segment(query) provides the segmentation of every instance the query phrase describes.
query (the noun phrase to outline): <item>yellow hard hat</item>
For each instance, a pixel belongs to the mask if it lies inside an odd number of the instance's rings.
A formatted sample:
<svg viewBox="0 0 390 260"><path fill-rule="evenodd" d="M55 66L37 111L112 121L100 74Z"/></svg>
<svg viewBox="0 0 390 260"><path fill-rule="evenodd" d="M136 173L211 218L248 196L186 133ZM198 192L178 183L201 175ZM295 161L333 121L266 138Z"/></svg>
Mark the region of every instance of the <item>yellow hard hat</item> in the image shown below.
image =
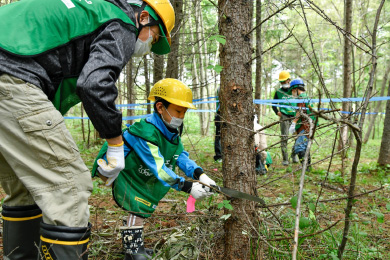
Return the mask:
<svg viewBox="0 0 390 260"><path fill-rule="evenodd" d="M194 109L197 108L192 104L192 100L193 96L190 88L182 82L176 79L170 78L166 78L157 82L152 88L149 95L148 100L155 101L157 96L173 104L183 107Z"/></svg>
<svg viewBox="0 0 390 260"><path fill-rule="evenodd" d="M166 54L170 52L171 38L170 34L174 26L175 22L175 13L173 8L169 0L143 0L148 6L144 10L148 11L151 16L156 20L161 19L163 24L164 24L165 30L159 24L160 30L162 35L160 36L159 41L152 45L151 51L157 54ZM153 9L152 13L149 7ZM155 17L157 13L158 17Z"/></svg>
<svg viewBox="0 0 390 260"><path fill-rule="evenodd" d="M285 81L290 78L290 73L287 71L281 71L279 75L279 81L281 82Z"/></svg>

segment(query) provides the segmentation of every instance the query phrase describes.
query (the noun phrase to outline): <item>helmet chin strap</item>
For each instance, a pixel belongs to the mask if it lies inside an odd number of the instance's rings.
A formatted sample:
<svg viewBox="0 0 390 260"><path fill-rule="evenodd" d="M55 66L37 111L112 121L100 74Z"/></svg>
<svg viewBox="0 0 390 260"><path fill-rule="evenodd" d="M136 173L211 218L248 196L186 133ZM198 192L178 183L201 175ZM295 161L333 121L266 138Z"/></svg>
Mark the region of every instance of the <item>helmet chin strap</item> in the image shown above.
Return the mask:
<svg viewBox="0 0 390 260"><path fill-rule="evenodd" d="M157 22L154 18L149 15L150 18L148 23L144 25L142 24L141 23L141 13L139 13L138 18L138 36L142 29L143 28L149 26L149 27L155 25L159 25L161 23L159 19ZM143 2L140 8L143 12L147 4L145 3L147 2Z"/></svg>

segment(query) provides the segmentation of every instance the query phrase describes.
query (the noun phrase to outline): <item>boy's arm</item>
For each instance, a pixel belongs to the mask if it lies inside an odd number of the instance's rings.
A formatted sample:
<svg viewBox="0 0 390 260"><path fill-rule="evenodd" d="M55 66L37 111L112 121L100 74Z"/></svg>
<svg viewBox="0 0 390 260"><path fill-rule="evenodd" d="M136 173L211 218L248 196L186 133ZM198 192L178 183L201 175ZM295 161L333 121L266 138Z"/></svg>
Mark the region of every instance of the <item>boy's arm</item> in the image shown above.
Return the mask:
<svg viewBox="0 0 390 260"><path fill-rule="evenodd" d="M183 151L179 156L176 162L176 165L189 177L196 180L199 180L200 175L203 173L203 169L194 162L193 160L189 159L189 155L188 152L184 151Z"/></svg>
<svg viewBox="0 0 390 260"><path fill-rule="evenodd" d="M193 161L188 157L188 152L184 151L179 155L177 162L176 163L179 167L187 176L199 181L204 184L211 186L212 185L216 185L215 181L210 178L204 173L202 168L200 167ZM204 187L207 192L209 192L212 190L208 187Z"/></svg>

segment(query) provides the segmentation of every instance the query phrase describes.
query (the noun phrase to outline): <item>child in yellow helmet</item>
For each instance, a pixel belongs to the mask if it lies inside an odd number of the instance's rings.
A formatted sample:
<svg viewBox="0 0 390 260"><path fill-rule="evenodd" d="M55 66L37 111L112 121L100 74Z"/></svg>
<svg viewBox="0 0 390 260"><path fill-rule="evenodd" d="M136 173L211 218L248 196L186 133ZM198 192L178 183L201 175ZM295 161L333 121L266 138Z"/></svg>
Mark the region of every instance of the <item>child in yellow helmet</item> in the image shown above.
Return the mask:
<svg viewBox="0 0 390 260"><path fill-rule="evenodd" d="M112 187L114 199L121 208L131 212L128 217L126 226L122 228L123 245L129 258L137 256L137 259L149 259L141 256L146 254L143 243L142 235L144 218L151 216L160 201L171 188L189 193L196 199L203 199L211 194L210 189L196 181L209 185L215 185L215 181L209 178L195 162L189 159L189 154L185 151L180 137L179 130L188 108L196 109L192 102L192 92L188 86L176 79L167 78L159 81L153 86L148 99L154 101L154 114L132 125L124 131L123 138L125 145L125 167L115 180L110 180L107 184L113 183ZM99 161L105 160L105 145L96 159L93 171L95 173L105 170L97 167ZM187 181L174 172L177 165L187 176L195 180L194 182Z"/></svg>

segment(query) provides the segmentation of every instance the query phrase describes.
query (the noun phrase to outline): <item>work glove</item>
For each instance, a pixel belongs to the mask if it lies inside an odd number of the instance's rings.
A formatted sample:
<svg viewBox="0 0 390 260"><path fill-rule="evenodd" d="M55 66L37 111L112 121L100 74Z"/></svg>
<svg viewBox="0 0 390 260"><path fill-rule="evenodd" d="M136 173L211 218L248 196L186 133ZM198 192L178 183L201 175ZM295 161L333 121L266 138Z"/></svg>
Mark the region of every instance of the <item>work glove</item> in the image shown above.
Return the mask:
<svg viewBox="0 0 390 260"><path fill-rule="evenodd" d="M200 175L199 180L201 183L211 186L216 186L216 185L215 181L210 178L204 173ZM211 193L209 195L213 194L212 193L210 188L206 186L204 188L207 192Z"/></svg>
<svg viewBox="0 0 390 260"><path fill-rule="evenodd" d="M198 182L193 182L192 185L191 192L190 190L190 195L191 195L197 200L201 200L209 196L211 194L208 192L202 187L203 185Z"/></svg>
<svg viewBox="0 0 390 260"><path fill-rule="evenodd" d="M100 174L108 178L106 181L105 185L107 186L111 186L114 181L118 176L121 170L123 170L125 166L124 157L124 152L123 141L121 144L117 145L108 145L107 151L106 154L107 161L103 159L99 159L97 162L98 166L99 164L98 170Z"/></svg>
<svg viewBox="0 0 390 260"><path fill-rule="evenodd" d="M290 134L294 134L295 132L296 123L294 122L292 122L291 126L290 124L289 132Z"/></svg>

